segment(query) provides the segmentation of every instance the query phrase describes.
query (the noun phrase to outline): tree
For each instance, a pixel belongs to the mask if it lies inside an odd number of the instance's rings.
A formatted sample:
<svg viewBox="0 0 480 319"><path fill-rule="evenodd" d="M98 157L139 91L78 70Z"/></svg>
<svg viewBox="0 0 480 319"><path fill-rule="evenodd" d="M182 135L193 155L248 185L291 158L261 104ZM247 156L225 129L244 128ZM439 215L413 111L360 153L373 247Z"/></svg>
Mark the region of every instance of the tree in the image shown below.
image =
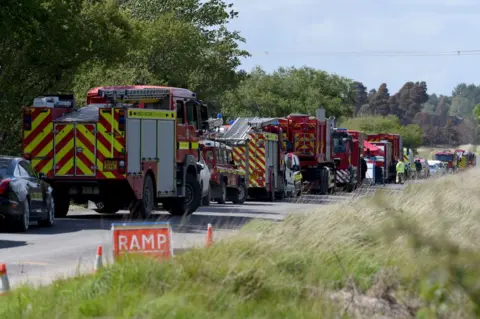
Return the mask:
<svg viewBox="0 0 480 319"><path fill-rule="evenodd" d="M352 83L352 87L355 95L355 115L358 114L358 113L363 105L368 104L368 98L367 89L363 84L363 83L356 81Z"/></svg>
<svg viewBox="0 0 480 319"><path fill-rule="evenodd" d="M7 0L3 3L0 15L1 26L0 49L0 107L2 111L2 121L0 121L0 131L7 133L0 142L0 153L18 154L20 145L19 123L20 119L20 106L31 102L33 97L46 91L65 91L71 89L72 82L79 67L87 61L97 61L106 65L116 63L123 59L127 50L125 43L133 43L131 26L126 18L118 9L114 1L98 1L94 2L79 0L66 1L58 0L18 1Z"/></svg>
<svg viewBox="0 0 480 319"><path fill-rule="evenodd" d="M390 112L389 106L388 105L388 101L390 97L390 95L386 83L382 83L379 88L375 95L370 103L370 105L373 110L374 114L383 116L387 116Z"/></svg>
<svg viewBox="0 0 480 319"><path fill-rule="evenodd" d="M228 117L247 116L282 117L292 113L302 113L314 115L317 108L324 107L328 115L339 116L353 114L354 94L351 81L337 75L328 74L327 72L306 67L300 68L280 68L271 74L267 73L258 66L249 75L237 88L226 92L221 99L222 109Z"/></svg>

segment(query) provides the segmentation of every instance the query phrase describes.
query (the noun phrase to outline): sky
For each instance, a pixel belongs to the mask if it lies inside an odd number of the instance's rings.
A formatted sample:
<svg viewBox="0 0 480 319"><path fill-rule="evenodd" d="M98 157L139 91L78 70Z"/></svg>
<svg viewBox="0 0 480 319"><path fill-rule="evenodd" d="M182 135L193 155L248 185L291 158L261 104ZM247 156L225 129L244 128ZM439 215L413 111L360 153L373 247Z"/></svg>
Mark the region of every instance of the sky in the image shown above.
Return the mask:
<svg viewBox="0 0 480 319"><path fill-rule="evenodd" d="M240 16L229 23L229 29L239 31L246 41L241 47L249 51L253 56L243 60L241 68L249 71L257 65L270 73L281 66L288 67L309 66L362 82L369 89L378 88L381 83L386 83L391 94L396 93L406 81L426 81L428 93L450 95L455 85L462 82L480 84L480 0L474 0L335 0L231 0ZM451 53L459 51L460 55ZM478 50L474 53L466 51Z"/></svg>

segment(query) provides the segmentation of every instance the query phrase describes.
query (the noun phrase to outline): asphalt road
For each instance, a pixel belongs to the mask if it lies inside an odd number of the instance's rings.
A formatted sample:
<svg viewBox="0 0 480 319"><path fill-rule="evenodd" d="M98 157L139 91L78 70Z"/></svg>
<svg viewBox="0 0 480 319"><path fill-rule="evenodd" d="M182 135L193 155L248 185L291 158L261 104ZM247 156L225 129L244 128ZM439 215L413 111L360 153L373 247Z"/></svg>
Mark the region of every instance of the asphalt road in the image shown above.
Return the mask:
<svg viewBox="0 0 480 319"><path fill-rule="evenodd" d="M48 283L57 278L74 275L80 272L92 271L98 245L102 245L105 259L110 263L112 259L112 244L111 223L127 220L127 212L121 212L115 215L103 215L86 209L75 209L70 212L66 219L57 219L54 227L46 228L38 227L33 223L27 233L0 233L0 263L6 263L10 282L12 288L25 281L33 284ZM242 205L219 205L214 203L207 207L202 207L194 214L185 218L173 216L161 211L155 213L150 221L167 221L172 225L174 250L178 252L196 246L206 244L206 233L208 222L213 225L214 237L215 241L229 235L249 221L255 218L260 219L281 220L287 213L307 210L318 205L312 204L289 203L281 202L247 202Z"/></svg>
<svg viewBox="0 0 480 319"><path fill-rule="evenodd" d="M97 247L102 245L106 262L112 262L112 243L111 222L117 222L126 221L128 216L126 211L113 215L102 215L90 210L77 208L70 211L67 218L57 219L55 226L48 228L43 228L32 225L27 233L0 233L0 263L6 263L10 282L12 288L22 283L39 284L49 283L54 279L86 272L92 271ZM170 215L162 211L156 212L150 221L167 221L172 225L174 251L178 253L192 247L205 245L207 225L212 223L214 234L214 241L230 235L246 223L253 219L281 220L289 213L296 213L308 210L321 205L355 199L360 196L370 194L379 188L366 188L349 194L340 194L325 196L306 195L294 200L279 202L247 202L242 205L227 204L223 205L213 204L207 207L202 207L193 215L183 218ZM402 189L403 185L386 185L390 189Z"/></svg>

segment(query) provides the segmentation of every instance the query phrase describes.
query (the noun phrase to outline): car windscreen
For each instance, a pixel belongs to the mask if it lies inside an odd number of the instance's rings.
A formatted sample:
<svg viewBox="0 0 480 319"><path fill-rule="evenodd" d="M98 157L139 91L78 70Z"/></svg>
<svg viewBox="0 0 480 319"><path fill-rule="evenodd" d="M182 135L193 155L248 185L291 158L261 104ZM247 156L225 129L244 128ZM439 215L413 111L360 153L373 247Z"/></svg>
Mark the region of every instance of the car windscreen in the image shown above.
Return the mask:
<svg viewBox="0 0 480 319"><path fill-rule="evenodd" d="M10 159L0 159L0 179L3 179L10 174L7 173L9 173L8 171L11 161Z"/></svg>

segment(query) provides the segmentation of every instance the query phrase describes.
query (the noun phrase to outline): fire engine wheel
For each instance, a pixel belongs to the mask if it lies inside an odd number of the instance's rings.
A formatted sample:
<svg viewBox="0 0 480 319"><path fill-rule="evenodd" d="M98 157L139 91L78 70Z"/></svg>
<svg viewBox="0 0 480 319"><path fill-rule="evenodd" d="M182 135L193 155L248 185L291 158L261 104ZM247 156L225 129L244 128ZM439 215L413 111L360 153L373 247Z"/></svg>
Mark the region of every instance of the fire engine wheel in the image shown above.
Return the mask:
<svg viewBox="0 0 480 319"><path fill-rule="evenodd" d="M197 181L195 176L191 174L187 174L186 178L185 193L185 205L186 205L185 209L187 214L191 214L196 211L201 204L201 200L202 190L199 183Z"/></svg>
<svg viewBox="0 0 480 319"><path fill-rule="evenodd" d="M232 202L235 204L242 204L246 201L247 195L247 188L245 184L243 183L241 183L238 188L237 194L233 197Z"/></svg>
<svg viewBox="0 0 480 319"><path fill-rule="evenodd" d="M227 189L226 185L224 181L222 181L221 184L221 194L219 198L217 198L217 203L220 204L224 204L226 203L227 195Z"/></svg>
<svg viewBox="0 0 480 319"><path fill-rule="evenodd" d="M154 195L155 193L152 179L150 175L147 175L144 180L143 190L142 195L142 199L137 201L133 206L130 211L131 217L135 218L139 218L146 219L150 217L153 211L154 205Z"/></svg>
<svg viewBox="0 0 480 319"><path fill-rule="evenodd" d="M55 195L54 193L55 216L55 218L62 218L67 216L69 210L70 200L69 196L64 194L59 194Z"/></svg>

